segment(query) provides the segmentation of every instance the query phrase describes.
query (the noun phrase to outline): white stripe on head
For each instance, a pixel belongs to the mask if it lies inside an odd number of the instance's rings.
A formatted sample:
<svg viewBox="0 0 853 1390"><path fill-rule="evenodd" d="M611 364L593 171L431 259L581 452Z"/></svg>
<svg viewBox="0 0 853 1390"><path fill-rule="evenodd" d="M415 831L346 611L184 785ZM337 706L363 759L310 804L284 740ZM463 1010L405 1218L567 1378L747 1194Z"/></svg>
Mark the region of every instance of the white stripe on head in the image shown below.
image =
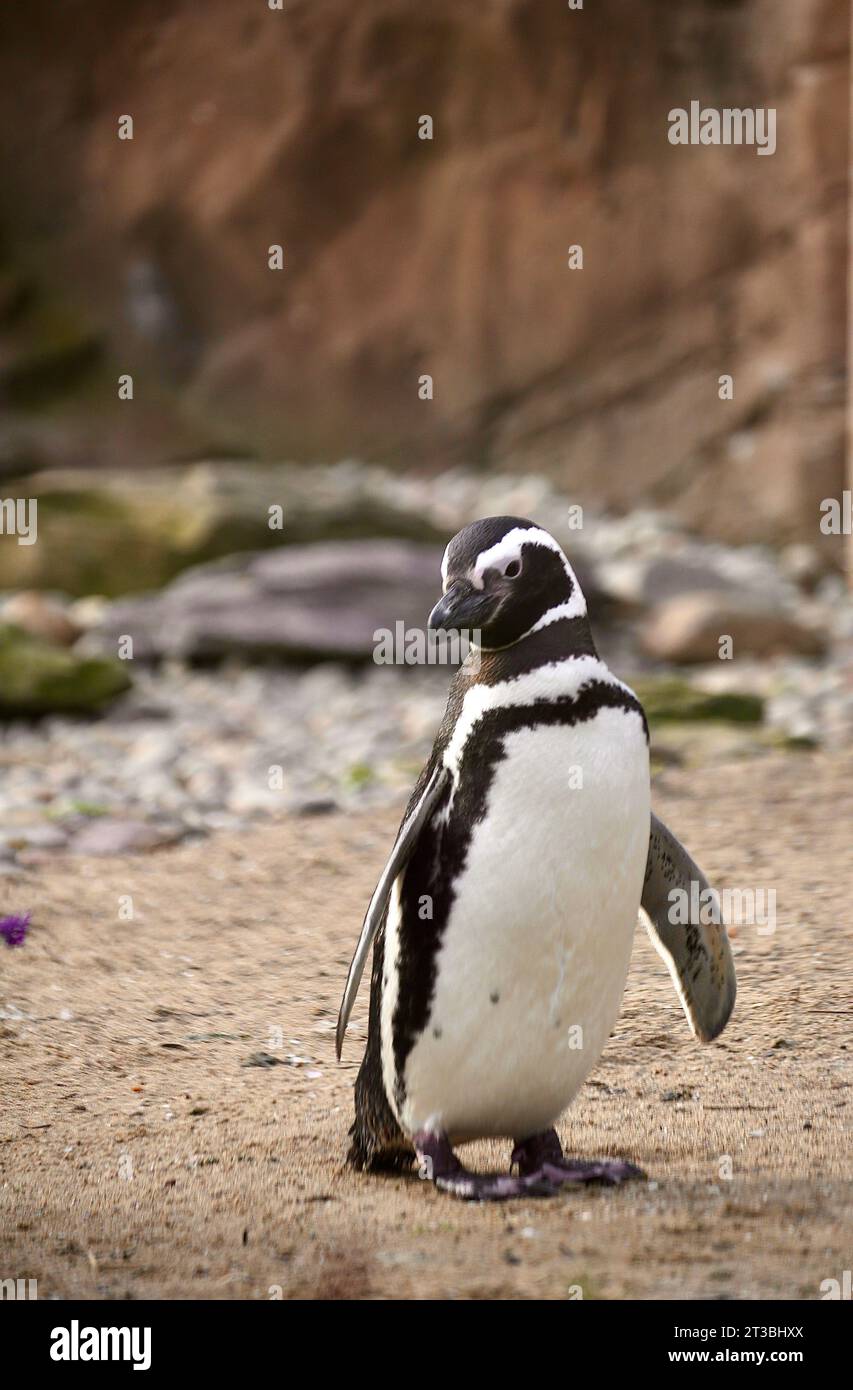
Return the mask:
<svg viewBox="0 0 853 1390"><path fill-rule="evenodd" d="M561 548L557 542L549 533L538 527L515 527L504 535L501 540L487 550L480 552L469 577L476 588L483 588L483 572L489 568L503 569L514 560L521 560L522 545L526 544L543 546L558 554L569 577L575 582L573 573Z"/></svg>
<svg viewBox="0 0 853 1390"><path fill-rule="evenodd" d="M468 577L476 588L482 589L484 584L484 571L489 568L496 568L502 571L514 560L522 561L521 551L525 544L542 546L557 554L572 585L572 591L569 599L548 610L525 635L540 629L559 619L585 616L587 612L586 601L573 570L559 543L544 529L536 527L516 527L511 530L495 545L480 553Z"/></svg>
<svg viewBox="0 0 853 1390"><path fill-rule="evenodd" d="M449 560L450 542L445 549L441 565L442 593L446 592L447 586L448 570Z"/></svg>

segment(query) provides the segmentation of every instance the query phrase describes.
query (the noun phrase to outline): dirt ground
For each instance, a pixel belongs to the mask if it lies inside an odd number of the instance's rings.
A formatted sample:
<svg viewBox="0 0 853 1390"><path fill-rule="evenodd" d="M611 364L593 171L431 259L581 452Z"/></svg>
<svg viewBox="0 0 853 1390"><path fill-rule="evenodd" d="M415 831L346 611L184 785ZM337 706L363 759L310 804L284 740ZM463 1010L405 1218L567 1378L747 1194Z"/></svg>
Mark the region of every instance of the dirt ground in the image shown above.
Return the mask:
<svg viewBox="0 0 853 1390"><path fill-rule="evenodd" d="M0 1115L0 1278L37 1278L40 1298L513 1298L819 1298L822 1280L841 1277L851 1262L851 1054L853 757L790 752L698 769L668 768L655 784L654 805L719 885L776 888L778 922L772 936L742 925L735 941L740 993L733 1021L718 1043L703 1048L692 1040L665 969L639 929L621 1018L599 1066L560 1126L565 1145L580 1155L624 1154L645 1167L649 1182L568 1192L555 1199L479 1207L452 1201L416 1178L368 1178L343 1169L352 1088L365 1034L367 999L364 985L339 1067L334 1059L334 1023L345 973L365 906L396 828L396 813L294 820L128 860L48 859L21 881L0 881L1 912L33 910L32 934L21 949L0 948L0 1031L4 1101ZM467 1153L480 1166L505 1166L510 1145L479 1145Z"/></svg>

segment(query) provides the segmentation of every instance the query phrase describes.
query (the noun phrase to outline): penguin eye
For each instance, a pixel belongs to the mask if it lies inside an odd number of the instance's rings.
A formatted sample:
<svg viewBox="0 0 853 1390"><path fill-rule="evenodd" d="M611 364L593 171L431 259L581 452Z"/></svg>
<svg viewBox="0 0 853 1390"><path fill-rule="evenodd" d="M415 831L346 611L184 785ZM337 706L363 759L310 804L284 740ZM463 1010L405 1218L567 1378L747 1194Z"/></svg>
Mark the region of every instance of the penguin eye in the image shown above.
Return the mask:
<svg viewBox="0 0 853 1390"><path fill-rule="evenodd" d="M518 577L522 569L521 560L515 559L510 561L503 572L505 577L513 578Z"/></svg>

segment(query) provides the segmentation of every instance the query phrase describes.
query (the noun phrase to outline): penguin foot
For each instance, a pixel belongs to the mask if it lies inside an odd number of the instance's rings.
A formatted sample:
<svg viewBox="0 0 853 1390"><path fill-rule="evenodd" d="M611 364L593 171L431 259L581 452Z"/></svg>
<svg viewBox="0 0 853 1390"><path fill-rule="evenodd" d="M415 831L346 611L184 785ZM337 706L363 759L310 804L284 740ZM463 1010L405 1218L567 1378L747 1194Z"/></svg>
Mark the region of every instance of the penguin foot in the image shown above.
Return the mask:
<svg viewBox="0 0 853 1390"><path fill-rule="evenodd" d="M552 1191L567 1183L587 1183L600 1182L615 1186L627 1180L646 1177L644 1171L628 1161L611 1159L591 1160L565 1158L557 1133L552 1129L517 1143L512 1153L511 1164L518 1167L520 1177L552 1184Z"/></svg>
<svg viewBox="0 0 853 1390"><path fill-rule="evenodd" d="M473 1172L464 1167L454 1152L446 1135L423 1131L413 1136L421 1178L432 1181L436 1189L463 1200L476 1201L498 1201L521 1197L553 1195L559 1188L538 1173L529 1175L485 1174Z"/></svg>
<svg viewBox="0 0 853 1390"><path fill-rule="evenodd" d="M512 1153L512 1164L518 1166L518 1174L482 1174L466 1169L455 1154L446 1135L442 1133L419 1132L414 1137L420 1176L431 1181L438 1190L463 1200L476 1201L497 1201L519 1198L555 1196L567 1184L599 1182L616 1185L628 1179L646 1177L640 1168L624 1160L575 1160L564 1157L556 1132L552 1130L518 1143Z"/></svg>

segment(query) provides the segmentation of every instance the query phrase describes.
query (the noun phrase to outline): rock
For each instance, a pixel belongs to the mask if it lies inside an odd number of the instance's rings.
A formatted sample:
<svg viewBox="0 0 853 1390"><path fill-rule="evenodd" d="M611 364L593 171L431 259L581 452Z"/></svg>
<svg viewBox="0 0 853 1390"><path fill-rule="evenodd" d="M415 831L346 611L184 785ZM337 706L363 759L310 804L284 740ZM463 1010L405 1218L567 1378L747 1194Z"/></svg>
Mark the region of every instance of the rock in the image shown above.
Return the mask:
<svg viewBox="0 0 853 1390"><path fill-rule="evenodd" d="M133 635L135 659L174 657L196 662L237 654L246 658L328 659L369 660L375 649L374 632L384 627L394 632L396 623L423 631L430 611L440 592L440 549L401 542L376 540L294 546L268 554L234 558L185 573L161 594L120 601L111 606L98 633L99 648L113 650L119 635Z"/></svg>
<svg viewBox="0 0 853 1390"><path fill-rule="evenodd" d="M115 698L130 688L131 680L125 664L105 656L81 656L51 645L24 632L11 624L0 625L0 718L31 717L60 712L88 713L100 711Z"/></svg>
<svg viewBox="0 0 853 1390"><path fill-rule="evenodd" d="M407 598L413 580L436 587L440 573L441 552L432 547L407 545L393 541L339 543L291 548L255 558L249 563L249 572L258 579L262 588L271 593L288 595L321 592L335 592L343 582L358 589L389 585L392 593L402 583Z"/></svg>
<svg viewBox="0 0 853 1390"><path fill-rule="evenodd" d="M598 579L604 591L627 607L646 607L675 596L700 591L734 591L735 583L710 564L702 560L674 557L636 556L628 559L619 559L598 566Z"/></svg>
<svg viewBox="0 0 853 1390"><path fill-rule="evenodd" d="M726 547L685 538L654 513L642 513L636 531L628 519L601 518L594 524L596 533L597 577L604 592L626 607L650 607L669 599L700 592L732 594L768 605L795 604L798 598L797 586L786 571L781 570L776 556L764 547ZM624 553L618 553L621 539Z"/></svg>
<svg viewBox="0 0 853 1390"><path fill-rule="evenodd" d="M440 538L438 527L383 472L349 464L311 471L283 465L217 462L131 473L73 469L36 473L19 482L17 495L38 499L38 545L0 545L0 589L55 589L75 596L118 595L162 587L186 568L227 555L325 539L400 537L424 541ZM270 527L271 507L282 509L282 527ZM9 482L6 489L14 495L16 484Z"/></svg>
<svg viewBox="0 0 853 1390"><path fill-rule="evenodd" d="M261 1051L252 1054L244 1061L240 1065L245 1068L253 1067L268 1068L286 1064L284 1060L266 1052Z"/></svg>
<svg viewBox="0 0 853 1390"><path fill-rule="evenodd" d="M175 826L166 826L131 820L121 820L104 817L94 819L74 836L71 847L74 853L82 855L101 856L130 854L150 851L175 842L183 837L183 829Z"/></svg>
<svg viewBox="0 0 853 1390"><path fill-rule="evenodd" d="M759 695L746 692L739 693L734 691L710 692L696 688L678 678L640 678L630 682L643 706L650 723L713 720L735 723L758 723L763 719L764 701Z"/></svg>
<svg viewBox="0 0 853 1390"><path fill-rule="evenodd" d="M14 625L30 635L60 646L71 647L81 634L82 629L78 626L60 603L37 591L23 591L14 595L3 604L0 620Z"/></svg>
<svg viewBox="0 0 853 1390"><path fill-rule="evenodd" d="M674 598L656 606L640 633L643 651L656 659L685 665L719 660L721 636L728 635L733 639L733 656L768 657L772 655L793 653L816 657L824 651L826 643L822 633L815 627L802 622L790 612L737 594L701 592Z"/></svg>

